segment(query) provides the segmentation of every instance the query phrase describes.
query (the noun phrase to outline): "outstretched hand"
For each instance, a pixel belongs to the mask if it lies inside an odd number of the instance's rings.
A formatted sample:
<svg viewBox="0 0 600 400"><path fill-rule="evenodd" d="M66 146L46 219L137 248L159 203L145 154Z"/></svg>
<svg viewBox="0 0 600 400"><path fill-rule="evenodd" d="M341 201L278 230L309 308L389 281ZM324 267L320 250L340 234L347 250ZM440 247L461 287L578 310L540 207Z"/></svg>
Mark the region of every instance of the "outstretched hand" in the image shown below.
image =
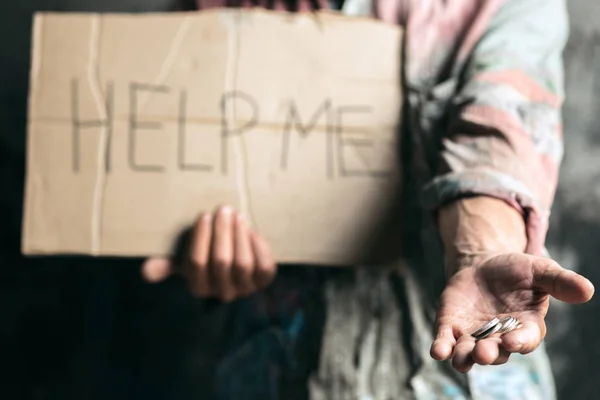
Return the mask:
<svg viewBox="0 0 600 400"><path fill-rule="evenodd" d="M442 295L437 317L437 334L431 348L431 356L439 361L451 359L454 368L461 372L468 372L475 363L483 365L497 365L507 362L511 353L527 354L535 350L540 344L546 333L545 317L548 310L550 296L564 302L575 304L587 302L593 297L594 287L590 281L575 272L564 269L552 260L520 253L498 255L488 259L479 265L465 268L454 274ZM518 319L522 324L520 328L502 336L496 335L477 341L470 334L480 326L497 317L501 317L512 316Z"/></svg>

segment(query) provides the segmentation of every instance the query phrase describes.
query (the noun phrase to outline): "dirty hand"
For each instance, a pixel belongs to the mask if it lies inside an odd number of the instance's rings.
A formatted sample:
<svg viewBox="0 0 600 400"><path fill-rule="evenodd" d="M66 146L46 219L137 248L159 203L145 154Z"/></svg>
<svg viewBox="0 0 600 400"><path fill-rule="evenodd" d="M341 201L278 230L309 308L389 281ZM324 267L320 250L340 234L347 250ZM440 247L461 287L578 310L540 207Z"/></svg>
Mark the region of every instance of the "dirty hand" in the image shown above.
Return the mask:
<svg viewBox="0 0 600 400"><path fill-rule="evenodd" d="M249 295L266 286L272 281L276 273L276 264L267 243L254 231L250 228L244 218L230 207L224 206L214 212L201 215L195 224L189 249L189 255L183 265L173 265L171 260L158 258L147 259L143 267L143 275L148 282L159 282L174 274L179 274L185 278L192 293L198 297L217 297L224 301L231 301L237 298Z"/></svg>
<svg viewBox="0 0 600 400"><path fill-rule="evenodd" d="M439 361L451 359L454 368L461 372L468 372L474 363L485 365L496 365L506 363L511 353L527 354L535 350L543 339L546 333L545 317L548 310L550 295L561 301L575 304L588 302L593 295L594 288L590 281L574 272L564 269L552 260L520 253L495 255L476 265L464 267L453 275L442 295L437 317L437 336L431 348L431 356ZM496 335L476 342L471 333L487 322L497 317L501 319L506 316L513 316L523 324L520 328L502 336Z"/></svg>

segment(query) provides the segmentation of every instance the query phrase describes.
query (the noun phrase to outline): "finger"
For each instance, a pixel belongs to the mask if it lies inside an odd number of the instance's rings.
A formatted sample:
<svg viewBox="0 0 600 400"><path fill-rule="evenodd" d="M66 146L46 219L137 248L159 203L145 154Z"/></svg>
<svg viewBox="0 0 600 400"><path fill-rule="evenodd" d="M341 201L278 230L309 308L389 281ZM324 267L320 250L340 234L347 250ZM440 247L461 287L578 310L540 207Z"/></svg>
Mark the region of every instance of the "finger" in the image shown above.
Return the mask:
<svg viewBox="0 0 600 400"><path fill-rule="evenodd" d="M279 1L274 1L273 5L270 7L268 8L270 8L277 11L288 11L288 8L285 2L281 0L277 0Z"/></svg>
<svg viewBox="0 0 600 400"><path fill-rule="evenodd" d="M272 282L275 276L277 267L269 247L267 244L258 234L251 232L250 237L254 255L255 263L254 282L257 289L262 289Z"/></svg>
<svg viewBox="0 0 600 400"><path fill-rule="evenodd" d="M531 319L531 320L522 321L521 327L502 336L502 346L508 351L514 353L528 354L535 350L540 344L546 333L546 327L544 321Z"/></svg>
<svg viewBox="0 0 600 400"><path fill-rule="evenodd" d="M169 259L161 258L150 258L143 263L142 270L142 275L145 280L150 283L157 283L162 281L169 277L172 273L172 267L171 263Z"/></svg>
<svg viewBox="0 0 600 400"><path fill-rule="evenodd" d="M233 283L239 295L244 296L251 294L256 289L253 281L254 263L254 256L251 242L249 229L243 217L238 214L235 219L235 245L234 260L232 269Z"/></svg>
<svg viewBox="0 0 600 400"><path fill-rule="evenodd" d="M212 214L204 214L198 219L194 228L193 239L191 246L190 261L190 265L186 265L184 274L188 280L188 283L193 294L200 297L207 297L214 294L211 289L211 285L208 267L209 267L209 259L211 250L212 232Z"/></svg>
<svg viewBox="0 0 600 400"><path fill-rule="evenodd" d="M595 289L593 285L589 280L573 271L562 268L559 264L552 260L541 258L536 258L533 262L533 285L543 291L561 301L574 304L584 303L589 301L593 296Z"/></svg>
<svg viewBox="0 0 600 400"><path fill-rule="evenodd" d="M458 371L462 373L466 373L473 367L474 361L472 356L473 350L475 346L475 339L469 335L465 334L459 338L457 344L454 349L452 357L452 366Z"/></svg>
<svg viewBox="0 0 600 400"><path fill-rule="evenodd" d="M234 299L237 294L232 282L231 269L234 256L234 232L233 210L229 207L223 207L218 210L214 223L213 230L214 237L212 242L211 255L211 264L212 272L219 297L224 301L230 301Z"/></svg>
<svg viewBox="0 0 600 400"><path fill-rule="evenodd" d="M437 333L436 338L433 343L430 350L430 354L432 358L439 361L443 361L449 359L452 355L453 350L456 343L452 327L449 325L441 325L438 329Z"/></svg>
<svg viewBox="0 0 600 400"><path fill-rule="evenodd" d="M473 359L475 363L482 365L490 365L494 363L500 356L500 348L503 341L498 337L492 337L477 341L473 350Z"/></svg>
<svg viewBox="0 0 600 400"><path fill-rule="evenodd" d="M490 365L500 365L504 364L508 362L512 353L506 350L502 347L500 347L500 352L498 358Z"/></svg>

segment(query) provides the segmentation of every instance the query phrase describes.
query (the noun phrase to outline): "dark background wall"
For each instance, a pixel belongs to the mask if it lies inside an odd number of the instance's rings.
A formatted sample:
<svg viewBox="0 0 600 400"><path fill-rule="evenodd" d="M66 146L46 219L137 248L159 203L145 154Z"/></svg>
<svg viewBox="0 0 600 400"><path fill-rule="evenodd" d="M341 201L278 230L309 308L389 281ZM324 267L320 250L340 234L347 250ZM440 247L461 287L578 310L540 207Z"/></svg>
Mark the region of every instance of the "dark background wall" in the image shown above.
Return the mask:
<svg viewBox="0 0 600 400"><path fill-rule="evenodd" d="M549 238L549 249L554 257L564 266L585 274L598 286L600 282L600 269L598 263L600 256L600 74L600 2L587 0L568 0L571 17L571 37L565 53L566 68L567 98L564 113L566 152L561 175L561 181L551 221L551 230ZM580 307L562 307L556 303L551 315L548 340L561 397L585 400L600 398L600 336L597 331L600 327L600 299L597 295L593 302Z"/></svg>
<svg viewBox="0 0 600 400"><path fill-rule="evenodd" d="M0 221L0 247L5 255L0 260L0 341L1 375L11 386L29 385L42 375L40 371L64 367L59 360L62 351L84 348L85 343L71 344L84 337L95 350L85 350L71 361L76 367L68 370L84 369L107 356L105 352L114 348L111 328L129 319L127 310L135 300L123 293L139 289L137 270L127 265L106 267L92 265L84 269L63 262L54 269L37 267L35 262L21 266L17 261L18 243L13 240L20 217L20 196L1 195L0 200L4 221ZM600 281L600 98L600 78L596 78L600 65L600 3L589 0L568 0L572 23L572 36L565 54L568 90L564 116L566 143L566 154L549 237L549 248L554 257L566 267L582 272L598 285ZM0 183L13 192L21 190L19 166L23 165L22 155L28 64L30 21L33 10L106 11L159 11L168 9L170 0L4 0L0 6L0 122ZM549 318L548 345L552 356L560 397L585 400L600 398L600 317L600 296L589 304L579 307L567 307L555 303ZM114 314L107 305L118 305L120 311ZM86 315L95 314L94 321L88 321ZM19 273L12 271L12 267L21 269ZM30 376L24 382L22 376Z"/></svg>

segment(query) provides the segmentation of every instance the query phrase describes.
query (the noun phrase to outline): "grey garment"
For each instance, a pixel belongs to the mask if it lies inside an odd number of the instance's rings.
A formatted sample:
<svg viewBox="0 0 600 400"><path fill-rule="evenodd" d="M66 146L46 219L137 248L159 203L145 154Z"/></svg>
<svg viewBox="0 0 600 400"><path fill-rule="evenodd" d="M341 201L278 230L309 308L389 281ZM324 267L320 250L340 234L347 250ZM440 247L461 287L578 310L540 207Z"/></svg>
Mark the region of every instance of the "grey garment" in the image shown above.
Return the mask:
<svg viewBox="0 0 600 400"><path fill-rule="evenodd" d="M220 356L222 335L218 327L229 319L230 307L212 309L187 297L182 287L146 287L139 283L139 265L123 265L118 261L88 260L22 260L18 254L21 207L23 154L31 13L35 6L74 11L150 11L167 10L171 0L120 0L86 1L63 0L54 2L11 2L2 26L7 52L11 54L2 71L3 82L1 114L6 125L0 141L0 159L6 191L2 249L3 283L13 288L2 293L11 303L4 315L3 365L7 366L5 380L16 386L31 387L49 385L61 393L46 398L70 399L206 399L208 379L198 379L203 371L213 371L214 359L205 355ZM418 373L410 382L420 399L435 399L428 387L442 388L447 399L447 393L464 393L464 386L457 392L453 388L455 377L445 364L435 363L426 356L430 342L433 304L419 297L413 279L409 278L404 284L412 308L395 309L397 303L382 295L383 303L395 305L389 322L365 311L373 328L362 328L365 337L378 337L367 332L377 332L389 339L395 336L393 318L410 319L415 327L402 338L414 344L414 351L423 355L422 360L414 360L399 343L386 339L379 348L371 340L362 340L360 347L351 340L357 335L340 327L339 347L334 347L326 335L323 339L322 365L309 382L314 397L320 395L332 400L337 398L330 392L319 391L318 386L354 372L350 371L333 372L329 361L335 354L334 349L351 354L366 354L363 359L376 359L375 355L393 356L395 351L402 351L400 358L413 360L410 369L416 368ZM527 360L548 372L543 350L525 358L517 356L505 367L477 368L472 372L474 392L485 399L498 398L485 389L494 387L503 392L515 380L531 375ZM344 313L348 293L363 292L338 282L328 282L327 286L327 332L337 331L336 325L349 319L362 327L358 320ZM405 364L397 361L391 374L386 368L391 362L366 362L353 376L354 381L367 382L366 376L376 376L370 381L393 385L402 382ZM443 281L432 279L441 269L438 250L429 246L414 270L427 281L427 287L443 288ZM171 380L184 381L194 395L172 395ZM419 224L410 222L414 235L409 241L437 242L436 236L417 233ZM430 257L434 270L428 272L422 260ZM550 389L554 386L542 378L540 386ZM551 399L542 393L529 399ZM528 399L524 394L509 399ZM71 269L58 266L62 262Z"/></svg>
<svg viewBox="0 0 600 400"><path fill-rule="evenodd" d="M355 281L329 280L325 287L326 319L318 371L310 378L309 391L312 400L384 400L407 399L467 399L469 390L466 379L452 370L447 363L438 363L429 358L424 358L423 351L427 352L431 339L430 327L423 315L423 303L419 297L417 286L409 274L389 270L357 269Z"/></svg>
<svg viewBox="0 0 600 400"><path fill-rule="evenodd" d="M394 288L394 276L366 270L358 270L356 282L331 281L326 285L325 296L327 307L327 319L324 330L319 370L310 380L309 391L312 400L376 400L413 399L409 386L410 371L413 367L409 354L402 339L403 333L408 327L398 302L397 284Z"/></svg>

